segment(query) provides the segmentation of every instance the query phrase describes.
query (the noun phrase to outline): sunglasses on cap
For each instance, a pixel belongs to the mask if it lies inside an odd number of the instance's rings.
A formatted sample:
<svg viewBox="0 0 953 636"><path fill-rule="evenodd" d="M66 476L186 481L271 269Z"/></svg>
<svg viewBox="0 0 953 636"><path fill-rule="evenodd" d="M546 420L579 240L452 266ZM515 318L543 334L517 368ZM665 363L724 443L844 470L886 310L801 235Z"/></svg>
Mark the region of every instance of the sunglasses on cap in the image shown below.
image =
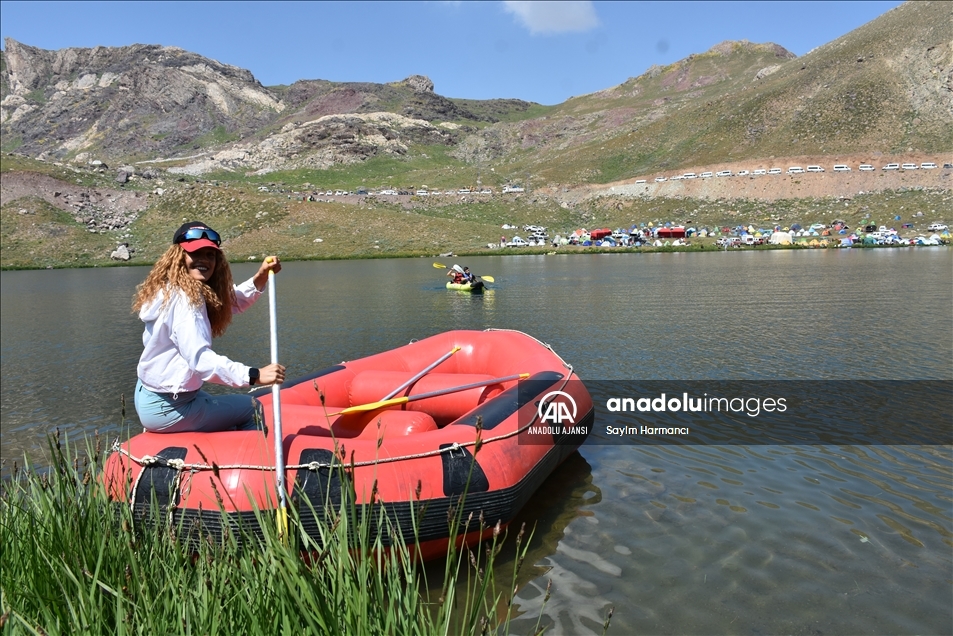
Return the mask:
<svg viewBox="0 0 953 636"><path fill-rule="evenodd" d="M206 228L191 228L186 230L183 234L177 237L176 242L177 243L201 239L206 239L214 242L217 246L221 246L221 238L219 234L213 230Z"/></svg>

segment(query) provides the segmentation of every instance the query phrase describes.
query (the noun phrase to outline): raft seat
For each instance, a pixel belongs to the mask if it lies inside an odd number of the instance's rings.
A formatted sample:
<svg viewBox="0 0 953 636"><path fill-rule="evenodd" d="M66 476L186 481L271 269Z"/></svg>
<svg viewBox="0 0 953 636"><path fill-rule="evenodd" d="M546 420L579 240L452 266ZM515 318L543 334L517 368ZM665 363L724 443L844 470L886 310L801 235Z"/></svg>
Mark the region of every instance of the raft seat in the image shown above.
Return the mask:
<svg viewBox="0 0 953 636"><path fill-rule="evenodd" d="M334 413L344 407L320 407L304 405L291 404L282 406L282 431L284 435L298 435L324 437L335 437L343 439L349 438L376 439L381 433L386 437L405 436L439 429L436 422L429 414L419 411L386 410L358 413L343 416L339 415L327 416L327 413ZM272 426L272 417L270 412L266 412L266 425Z"/></svg>

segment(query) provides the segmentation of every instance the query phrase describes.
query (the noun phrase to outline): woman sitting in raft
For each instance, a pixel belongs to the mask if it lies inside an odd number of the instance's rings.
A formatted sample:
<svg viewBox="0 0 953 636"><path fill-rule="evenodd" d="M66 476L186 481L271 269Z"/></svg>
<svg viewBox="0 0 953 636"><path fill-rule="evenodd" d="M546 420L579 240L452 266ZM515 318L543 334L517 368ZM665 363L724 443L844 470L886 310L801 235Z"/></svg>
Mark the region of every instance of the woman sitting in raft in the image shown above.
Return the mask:
<svg viewBox="0 0 953 636"><path fill-rule="evenodd" d="M203 223L191 222L183 225L175 232L172 245L153 267L145 281L137 287L133 308L145 324L143 338L144 350L137 368L138 380L135 395L135 406L141 422L147 431L165 433L191 431L255 430L260 422L260 402L248 395L213 396L199 389L206 381L233 387L278 383L285 379L285 366L275 363L257 369L231 360L214 352L211 347L211 338L224 334L234 313L241 313L255 302L267 283L269 271L279 272L282 266L276 256L266 258L255 275L240 285L234 285L229 265L220 247L220 235Z"/></svg>

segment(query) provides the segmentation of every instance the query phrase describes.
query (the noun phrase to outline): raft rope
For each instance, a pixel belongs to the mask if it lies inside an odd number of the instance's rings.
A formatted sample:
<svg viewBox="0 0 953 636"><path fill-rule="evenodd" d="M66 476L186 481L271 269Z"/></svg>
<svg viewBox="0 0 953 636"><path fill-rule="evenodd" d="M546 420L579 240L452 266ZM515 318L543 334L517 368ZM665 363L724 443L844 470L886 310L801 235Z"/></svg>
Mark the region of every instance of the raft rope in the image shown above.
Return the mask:
<svg viewBox="0 0 953 636"><path fill-rule="evenodd" d="M304 464L290 464L285 466L286 470L308 470L314 472L323 468L331 468L345 466L351 466L355 468L430 457L454 452L467 447L487 444L507 439L522 433L535 423L539 416L538 410L531 420L516 430L493 437L465 442L456 442L445 448L407 455L381 458L350 463L340 462L311 462ZM195 473L204 471L225 470L242 470L275 471L275 465L233 464L220 465L200 463L188 463L181 459L170 459L147 455L138 458L121 446L117 439L111 450L127 457L132 461L144 467L157 465L174 469L179 472L179 479L183 472ZM559 356L550 345L518 330L490 328L485 331L495 331L519 333L532 339L553 353L569 372L560 385L559 390L564 389L573 374L573 367ZM130 499L134 501L138 483L144 471L141 471L132 488Z"/></svg>

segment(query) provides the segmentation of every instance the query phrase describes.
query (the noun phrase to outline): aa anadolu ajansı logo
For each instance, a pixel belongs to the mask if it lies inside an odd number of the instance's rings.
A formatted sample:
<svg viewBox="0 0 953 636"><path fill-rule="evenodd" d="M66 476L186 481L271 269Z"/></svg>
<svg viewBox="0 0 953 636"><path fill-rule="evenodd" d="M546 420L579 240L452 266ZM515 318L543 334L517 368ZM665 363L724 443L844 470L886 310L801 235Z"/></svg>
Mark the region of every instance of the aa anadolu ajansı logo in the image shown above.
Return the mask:
<svg viewBox="0 0 953 636"><path fill-rule="evenodd" d="M573 397L567 393L562 391L553 391L546 394L539 402L537 408L537 413L541 424L556 425L560 426L566 424L571 425L575 424L578 410L576 403ZM566 398L563 400L558 400L559 397Z"/></svg>
<svg viewBox="0 0 953 636"><path fill-rule="evenodd" d="M515 406L520 412L519 420L520 424L519 439L520 444L551 446L580 446L589 435L595 416L595 412L584 386L577 380L571 380L564 385L553 386L553 379L537 380L527 380L521 383L520 388L521 393Z"/></svg>

